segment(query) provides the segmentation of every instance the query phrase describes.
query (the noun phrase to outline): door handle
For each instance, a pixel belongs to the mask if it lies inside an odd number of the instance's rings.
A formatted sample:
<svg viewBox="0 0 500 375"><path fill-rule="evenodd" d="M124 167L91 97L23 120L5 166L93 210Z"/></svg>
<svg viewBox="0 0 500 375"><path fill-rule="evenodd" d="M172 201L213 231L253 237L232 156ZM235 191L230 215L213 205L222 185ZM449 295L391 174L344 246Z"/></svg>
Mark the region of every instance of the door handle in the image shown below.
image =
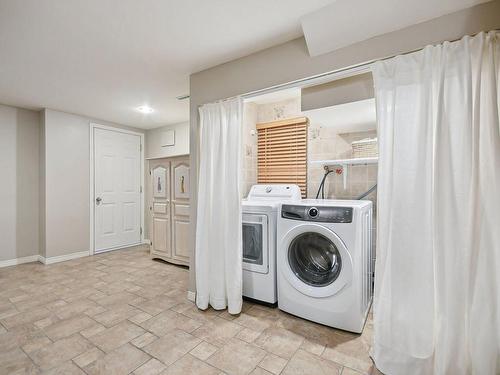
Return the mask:
<svg viewBox="0 0 500 375"><path fill-rule="evenodd" d="M99 205L101 203L102 199L101 197L97 197L95 200L97 205Z"/></svg>

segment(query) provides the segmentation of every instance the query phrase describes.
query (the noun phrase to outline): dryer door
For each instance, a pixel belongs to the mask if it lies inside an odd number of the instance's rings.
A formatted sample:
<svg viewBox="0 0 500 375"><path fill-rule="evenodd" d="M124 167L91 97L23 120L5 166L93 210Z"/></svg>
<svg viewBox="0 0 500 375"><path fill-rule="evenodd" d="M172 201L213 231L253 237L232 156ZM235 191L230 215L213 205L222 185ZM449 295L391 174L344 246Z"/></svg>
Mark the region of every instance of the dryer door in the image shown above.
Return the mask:
<svg viewBox="0 0 500 375"><path fill-rule="evenodd" d="M269 272L269 265L268 261L269 253L269 236L268 219L267 215L261 214L256 214L244 213L242 223L242 236L243 242L242 246L243 252L243 269L255 272L266 274Z"/></svg>
<svg viewBox="0 0 500 375"><path fill-rule="evenodd" d="M333 295L342 289L352 278L352 261L344 243L334 232L320 225L314 224L306 224L295 227L287 233L280 248L280 255L279 268L288 281L298 290L304 294L314 297L327 297Z"/></svg>

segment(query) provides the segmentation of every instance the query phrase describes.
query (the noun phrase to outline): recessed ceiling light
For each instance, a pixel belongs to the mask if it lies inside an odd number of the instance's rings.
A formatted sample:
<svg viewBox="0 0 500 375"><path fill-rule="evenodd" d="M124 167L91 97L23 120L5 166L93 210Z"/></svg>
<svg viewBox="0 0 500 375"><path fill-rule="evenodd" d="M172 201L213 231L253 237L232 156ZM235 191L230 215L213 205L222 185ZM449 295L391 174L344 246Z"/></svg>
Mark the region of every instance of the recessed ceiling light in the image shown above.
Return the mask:
<svg viewBox="0 0 500 375"><path fill-rule="evenodd" d="M146 105L144 105L142 106L137 107L137 111L138 111L144 114L149 114L155 111L150 107Z"/></svg>

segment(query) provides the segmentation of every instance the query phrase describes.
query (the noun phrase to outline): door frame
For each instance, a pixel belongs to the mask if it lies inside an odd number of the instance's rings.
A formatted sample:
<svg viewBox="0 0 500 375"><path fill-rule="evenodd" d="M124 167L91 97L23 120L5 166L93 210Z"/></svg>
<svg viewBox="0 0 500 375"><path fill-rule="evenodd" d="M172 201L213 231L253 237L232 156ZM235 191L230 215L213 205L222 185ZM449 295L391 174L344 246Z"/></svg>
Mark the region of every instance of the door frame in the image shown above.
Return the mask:
<svg viewBox="0 0 500 375"><path fill-rule="evenodd" d="M89 255L95 255L95 206L94 202L95 196L95 181L94 136L94 129L99 129L140 136L140 182L141 186L140 199L140 219L142 231L140 235L140 243L145 243L145 223L144 219L145 195L145 185L144 166L145 162L144 153L144 141L145 137L144 133L134 131L90 122L90 140L89 155L90 159L89 178L89 208L90 230ZM124 247L120 247L108 249L102 252L115 250Z"/></svg>

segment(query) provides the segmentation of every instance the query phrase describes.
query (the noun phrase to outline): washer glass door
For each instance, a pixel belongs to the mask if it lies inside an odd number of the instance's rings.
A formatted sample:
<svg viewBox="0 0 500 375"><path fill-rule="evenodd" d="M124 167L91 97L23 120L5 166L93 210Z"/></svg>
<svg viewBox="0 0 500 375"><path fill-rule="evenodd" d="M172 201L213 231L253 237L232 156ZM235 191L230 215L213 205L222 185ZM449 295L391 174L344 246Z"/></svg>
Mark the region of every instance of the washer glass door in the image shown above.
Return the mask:
<svg viewBox="0 0 500 375"><path fill-rule="evenodd" d="M243 269L260 273L268 273L268 245L269 240L268 233L268 219L266 215L260 214L254 214L244 213L242 223L242 238L243 242L242 246L243 254Z"/></svg>
<svg viewBox="0 0 500 375"><path fill-rule="evenodd" d="M315 287L323 287L332 284L338 277L342 268L342 259L338 248L328 237L316 232L306 232L300 234L291 241L288 250L288 260L291 270L300 280L308 285Z"/></svg>

